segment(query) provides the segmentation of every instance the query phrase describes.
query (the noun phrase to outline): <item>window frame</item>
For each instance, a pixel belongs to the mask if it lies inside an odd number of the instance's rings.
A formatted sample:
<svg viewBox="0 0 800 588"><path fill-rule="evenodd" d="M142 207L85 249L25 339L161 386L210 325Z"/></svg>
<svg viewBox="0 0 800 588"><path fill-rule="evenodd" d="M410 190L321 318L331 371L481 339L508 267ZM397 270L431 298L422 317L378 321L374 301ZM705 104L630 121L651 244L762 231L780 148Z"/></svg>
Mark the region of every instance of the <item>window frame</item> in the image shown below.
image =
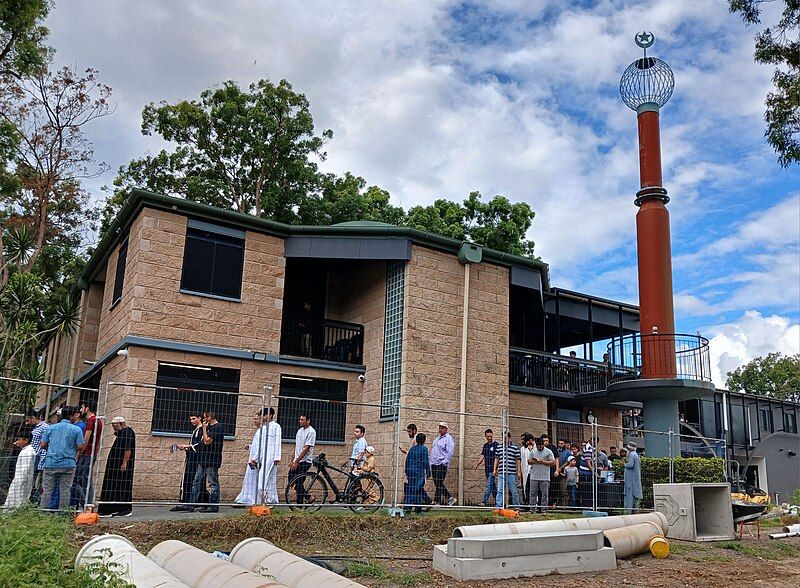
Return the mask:
<svg viewBox="0 0 800 588"><path fill-rule="evenodd" d="M325 378L314 378L289 374L281 374L277 399L278 405L277 412L278 422L281 426L283 442L295 442L299 413L307 406L312 419L311 424L317 433L316 444L344 445L348 442L347 419L347 409L348 381ZM333 415L334 422L327 425L320 415L323 408L329 416ZM324 390L314 390L320 383L324 383ZM308 399L306 402L298 398ZM315 396L309 394L316 392ZM338 429L331 433L334 428Z"/></svg>
<svg viewBox="0 0 800 588"><path fill-rule="evenodd" d="M114 308L121 300L123 295L125 275L127 267L127 257L129 245L129 239L126 237L119 247L118 253L117 264L115 270L114 284L112 294L112 301L109 309Z"/></svg>
<svg viewBox="0 0 800 588"><path fill-rule="evenodd" d="M235 438L237 423L239 416L239 397L241 382L241 369L178 363L167 361L159 361L156 373L152 412L150 420L150 434L154 436L187 437L191 435L191 429L188 424L188 412L192 410L204 410L210 408L214 410L224 427L226 440ZM163 423L169 420L159 414L169 410L169 406L160 406L160 403L177 401L169 396L178 396L183 393L214 395L211 399L180 399L182 412L170 423L163 427ZM187 373L203 373L232 376L228 382L215 381L211 378L202 379L199 375L194 378L181 378L175 374L163 373L161 369L177 371L183 370ZM229 409L225 409L221 401L218 397L234 396L235 401L231 403Z"/></svg>
<svg viewBox="0 0 800 588"><path fill-rule="evenodd" d="M189 219L186 230L181 276L179 290L183 294L199 296L234 302L241 302L243 285L246 242L246 232L199 221ZM232 296L220 292L220 288L215 288L216 259L220 245L239 248L241 253L241 260L238 278L237 296ZM212 244L211 262L208 266L209 274L208 278L209 286L207 291L203 289L187 285L190 277L196 281L197 276L192 274L189 266L191 245L199 241Z"/></svg>

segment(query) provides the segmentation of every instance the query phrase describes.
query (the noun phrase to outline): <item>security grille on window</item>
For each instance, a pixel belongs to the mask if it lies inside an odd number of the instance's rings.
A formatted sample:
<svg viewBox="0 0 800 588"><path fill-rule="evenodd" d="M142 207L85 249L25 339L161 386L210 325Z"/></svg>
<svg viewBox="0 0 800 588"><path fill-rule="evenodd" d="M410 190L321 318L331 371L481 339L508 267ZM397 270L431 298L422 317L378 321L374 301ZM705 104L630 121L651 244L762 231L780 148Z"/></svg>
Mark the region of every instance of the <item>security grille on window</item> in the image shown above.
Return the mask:
<svg viewBox="0 0 800 588"><path fill-rule="evenodd" d="M118 255L118 259L116 268L113 294L112 301L112 305L117 303L121 299L122 295L126 265L126 261L128 249L128 240L126 239L120 247Z"/></svg>
<svg viewBox="0 0 800 588"><path fill-rule="evenodd" d="M387 265L385 316L381 403L381 418L392 417L396 415L396 406L400 398L400 391L402 360L403 319L404 293L404 261L390 261Z"/></svg>
<svg viewBox="0 0 800 588"><path fill-rule="evenodd" d="M235 436L238 406L239 370L165 363L159 363L151 427L152 432L188 435L194 430L189 421L189 416L194 412L213 411L218 421L223 424L225 436Z"/></svg>
<svg viewBox="0 0 800 588"><path fill-rule="evenodd" d="M278 421L281 426L284 441L294 441L300 414L304 414L310 417L317 436L317 442L342 443L346 441L345 423L346 419L346 404L341 404L347 400L347 382L343 381L286 375L282 375L280 381L279 402L277 412ZM321 400L333 402L318 402Z"/></svg>
<svg viewBox="0 0 800 588"><path fill-rule="evenodd" d="M181 285L181 291L188 293L203 294L235 300L239 300L241 296L245 235L243 231L190 220L187 229Z"/></svg>

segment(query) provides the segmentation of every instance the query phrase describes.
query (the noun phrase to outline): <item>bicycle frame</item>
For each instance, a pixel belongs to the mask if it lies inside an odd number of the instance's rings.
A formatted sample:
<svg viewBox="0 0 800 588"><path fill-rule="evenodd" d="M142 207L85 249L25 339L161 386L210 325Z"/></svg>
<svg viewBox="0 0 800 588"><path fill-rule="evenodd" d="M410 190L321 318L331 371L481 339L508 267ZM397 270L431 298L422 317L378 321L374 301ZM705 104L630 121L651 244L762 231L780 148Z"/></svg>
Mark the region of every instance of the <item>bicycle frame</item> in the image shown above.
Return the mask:
<svg viewBox="0 0 800 588"><path fill-rule="evenodd" d="M347 482L345 485L345 491L352 481L359 478L350 472L344 470L330 464L326 460L313 465L315 465L318 474L322 475L325 480L334 493L336 501L340 502L344 501L344 495L335 482L328 471L329 469L340 473L346 476Z"/></svg>

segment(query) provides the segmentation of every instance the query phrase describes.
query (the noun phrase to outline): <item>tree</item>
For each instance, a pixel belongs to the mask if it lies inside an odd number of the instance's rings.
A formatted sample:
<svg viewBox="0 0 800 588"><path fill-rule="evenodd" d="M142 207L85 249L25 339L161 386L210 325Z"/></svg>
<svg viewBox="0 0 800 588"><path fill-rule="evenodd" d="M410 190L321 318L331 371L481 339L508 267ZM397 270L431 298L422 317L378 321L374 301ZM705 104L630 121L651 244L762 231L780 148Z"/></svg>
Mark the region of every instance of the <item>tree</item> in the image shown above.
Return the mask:
<svg viewBox="0 0 800 588"><path fill-rule="evenodd" d="M32 73L45 67L47 50L43 43L49 32L42 24L52 4L46 0L0 0L0 76L13 76L18 78L24 75Z"/></svg>
<svg viewBox="0 0 800 588"><path fill-rule="evenodd" d="M737 391L760 395L782 400L800 401L800 354L789 356L784 356L780 353L770 353L766 356L755 358L746 364L727 374L726 387L732 391Z"/></svg>
<svg viewBox="0 0 800 588"><path fill-rule="evenodd" d="M293 91L288 81L282 79L277 85L263 79L244 91L233 81L225 82L221 87L204 91L198 101L181 101L175 104L147 105L143 112L142 132L146 135L155 133L176 145L174 149L136 160L121 169L115 183L116 189L105 214L106 225L133 187L142 187L158 192L287 223L298 222L297 208L320 187L317 166L310 157L326 158L322 148L325 140L333 136L328 129L319 136L314 134L313 120L306 97Z"/></svg>
<svg viewBox="0 0 800 588"><path fill-rule="evenodd" d="M482 202L480 193L476 191L470 194L463 204L441 199L428 206L418 206L411 209L408 214L407 224L412 227L460 240L469 240L493 249L527 257L533 257L534 243L526 239L526 234L531 225L535 214L527 203L511 203L506 197L498 195L487 202Z"/></svg>
<svg viewBox="0 0 800 588"><path fill-rule="evenodd" d="M299 223L311 225L327 225L356 220L375 221L398 225L402 224L405 219L403 208L390 205L390 194L377 186L366 187L366 180L347 172L341 177L328 173L321 178L321 193L316 197L306 198L298 209Z"/></svg>
<svg viewBox="0 0 800 588"><path fill-rule="evenodd" d="M759 63L775 65L773 80L774 90L767 95L765 118L767 125L765 135L769 143L777 152L779 164L783 167L800 162L800 0L785 0L784 7L780 18L774 27L768 27L756 34L754 59ZM729 0L729 10L733 13L740 13L746 25L756 25L761 23L762 3L773 0Z"/></svg>
<svg viewBox="0 0 800 588"><path fill-rule="evenodd" d="M82 189L80 181L103 171L103 165L94 171L93 150L83 131L84 125L111 112L109 101L111 89L97 80L97 71L89 69L80 77L70 68L63 68L53 73L46 71L10 83L0 94L0 119L14 130L14 140L10 154L15 186L2 195L0 219L0 289L8 282L13 266L23 271L33 271L47 245L52 251L63 246L77 248L80 242L80 231L88 209L88 194ZM15 264L8 257L4 243L7 231L12 231L16 253Z"/></svg>

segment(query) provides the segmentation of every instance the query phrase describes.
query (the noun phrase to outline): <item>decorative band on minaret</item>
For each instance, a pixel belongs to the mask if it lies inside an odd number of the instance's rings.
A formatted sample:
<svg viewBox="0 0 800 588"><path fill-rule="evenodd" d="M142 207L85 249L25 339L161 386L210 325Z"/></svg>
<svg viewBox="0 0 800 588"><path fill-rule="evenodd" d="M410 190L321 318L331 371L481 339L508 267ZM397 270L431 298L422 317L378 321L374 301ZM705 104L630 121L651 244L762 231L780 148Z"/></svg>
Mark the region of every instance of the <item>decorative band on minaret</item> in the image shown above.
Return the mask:
<svg viewBox="0 0 800 588"><path fill-rule="evenodd" d="M642 376L649 378L674 378L676 374L674 336L675 330L674 319L669 212L665 206L670 200L662 183L659 118L660 108L668 102L674 89L674 78L671 68L661 59L647 56L647 49L655 42L652 33L644 31L635 35L636 44L644 50L644 56L630 64L623 74L620 83L620 95L627 106L637 112L639 147L640 189L636 195L635 204L640 208L636 216L640 318L642 336Z"/></svg>

